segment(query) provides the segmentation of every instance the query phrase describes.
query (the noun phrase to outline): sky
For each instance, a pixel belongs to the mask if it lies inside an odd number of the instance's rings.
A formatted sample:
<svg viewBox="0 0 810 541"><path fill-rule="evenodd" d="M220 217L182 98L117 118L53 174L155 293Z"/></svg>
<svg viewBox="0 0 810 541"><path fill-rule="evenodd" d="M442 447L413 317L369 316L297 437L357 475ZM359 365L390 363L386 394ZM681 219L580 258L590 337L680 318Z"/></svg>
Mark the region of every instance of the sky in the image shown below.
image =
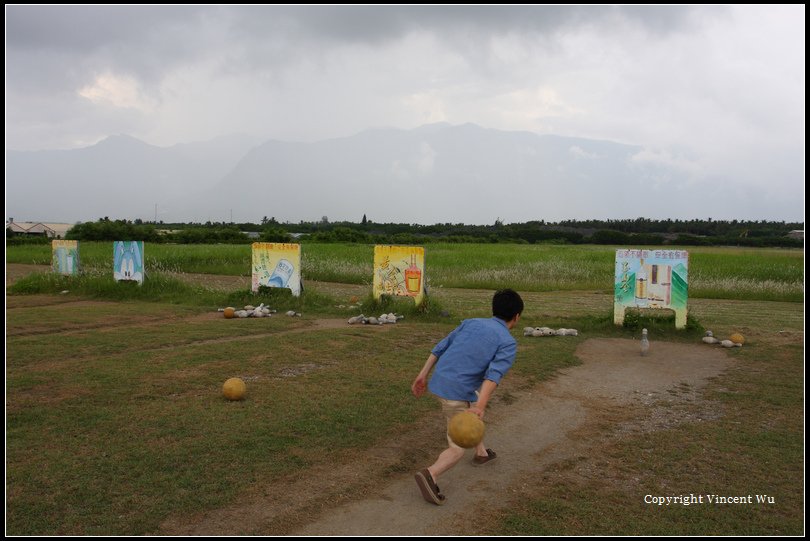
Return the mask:
<svg viewBox="0 0 810 541"><path fill-rule="evenodd" d="M743 187L781 195L788 202L777 220L804 221L805 5L747 6L50 6L6 5L6 150L70 149L91 145L113 134L127 134L154 145L165 146L240 133L267 139L308 142L348 136L369 128L388 127L410 129L433 122L472 123L488 128L599 139L644 146L643 158L680 168L695 178L723 178Z"/></svg>

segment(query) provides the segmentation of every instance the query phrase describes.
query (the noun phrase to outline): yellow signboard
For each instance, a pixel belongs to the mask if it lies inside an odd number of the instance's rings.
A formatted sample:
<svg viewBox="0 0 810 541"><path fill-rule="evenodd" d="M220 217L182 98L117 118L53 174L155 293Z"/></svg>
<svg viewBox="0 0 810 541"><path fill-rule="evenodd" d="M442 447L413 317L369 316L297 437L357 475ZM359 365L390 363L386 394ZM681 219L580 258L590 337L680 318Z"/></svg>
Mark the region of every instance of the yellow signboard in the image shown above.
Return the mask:
<svg viewBox="0 0 810 541"><path fill-rule="evenodd" d="M374 254L373 296L378 300L382 295L405 296L413 297L416 305L422 304L425 293L425 256L423 247L403 246L392 246L376 245Z"/></svg>
<svg viewBox="0 0 810 541"><path fill-rule="evenodd" d="M252 243L252 292L258 292L260 286L289 288L294 296L300 296L301 290L301 252L299 244L276 243Z"/></svg>

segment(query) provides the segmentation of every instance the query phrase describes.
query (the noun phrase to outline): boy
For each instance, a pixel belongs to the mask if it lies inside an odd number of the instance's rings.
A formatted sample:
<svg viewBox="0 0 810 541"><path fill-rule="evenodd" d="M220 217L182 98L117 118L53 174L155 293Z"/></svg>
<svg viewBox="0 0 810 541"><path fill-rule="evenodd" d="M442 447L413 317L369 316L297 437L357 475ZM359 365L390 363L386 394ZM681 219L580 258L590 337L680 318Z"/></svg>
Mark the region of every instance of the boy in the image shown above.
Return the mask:
<svg viewBox="0 0 810 541"><path fill-rule="evenodd" d="M517 344L509 331L517 324L524 307L521 297L512 289L502 289L494 294L492 302L492 318L467 319L434 347L424 366L412 384L412 393L418 398L424 394L428 374L435 365L436 369L427 386L441 401L444 414L448 421L458 412L469 410L483 419L485 408L501 379L511 367L515 359ZM441 506L446 499L434 481L443 473L460 461L464 454L464 449L453 443L448 434L449 447L441 453L435 463L417 473L415 478L425 500ZM474 464L481 465L495 459L497 454L485 447L482 440L475 448Z"/></svg>

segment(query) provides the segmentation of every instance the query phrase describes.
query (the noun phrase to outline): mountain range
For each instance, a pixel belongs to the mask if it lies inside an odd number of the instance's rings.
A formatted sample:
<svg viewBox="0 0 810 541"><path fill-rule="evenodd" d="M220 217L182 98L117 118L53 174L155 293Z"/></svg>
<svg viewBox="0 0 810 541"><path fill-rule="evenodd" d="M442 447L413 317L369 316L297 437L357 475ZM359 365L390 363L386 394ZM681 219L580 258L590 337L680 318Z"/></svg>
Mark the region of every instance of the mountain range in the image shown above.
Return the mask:
<svg viewBox="0 0 810 541"><path fill-rule="evenodd" d="M231 136L161 148L125 135L111 136L90 147L70 150L6 151L6 216L28 221L91 221L102 217L180 222L259 222L264 216L290 222L328 220L360 221L363 215L376 222L487 224L499 219L507 223L534 220L557 221L567 219L745 217L747 195L719 181L697 177L693 170L639 146L592 139L489 129L472 124L454 125L439 123L411 129L372 129L347 137L311 142L261 141L247 136Z"/></svg>

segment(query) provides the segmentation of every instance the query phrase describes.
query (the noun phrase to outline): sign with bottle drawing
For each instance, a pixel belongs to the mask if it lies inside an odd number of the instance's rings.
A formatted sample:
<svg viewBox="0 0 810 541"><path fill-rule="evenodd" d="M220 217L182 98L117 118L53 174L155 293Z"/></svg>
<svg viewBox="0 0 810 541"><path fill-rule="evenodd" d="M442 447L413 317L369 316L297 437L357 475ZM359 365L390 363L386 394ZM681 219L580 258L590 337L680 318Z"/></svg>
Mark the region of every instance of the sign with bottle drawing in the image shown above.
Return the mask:
<svg viewBox="0 0 810 541"><path fill-rule="evenodd" d="M378 300L382 295L403 296L411 296L417 305L422 303L425 293L424 273L425 267L424 247L375 245L374 253L373 295Z"/></svg>
<svg viewBox="0 0 810 541"><path fill-rule="evenodd" d="M646 309L669 309L675 312L677 329L686 327L688 280L688 251L678 250L620 249L616 251L614 286L614 322L619 325L623 323L625 310L629 308Z"/></svg>
<svg viewBox="0 0 810 541"><path fill-rule="evenodd" d="M291 290L293 295L300 296L301 290L301 252L299 244L277 243L252 243L252 292L258 292L260 286L287 288Z"/></svg>

